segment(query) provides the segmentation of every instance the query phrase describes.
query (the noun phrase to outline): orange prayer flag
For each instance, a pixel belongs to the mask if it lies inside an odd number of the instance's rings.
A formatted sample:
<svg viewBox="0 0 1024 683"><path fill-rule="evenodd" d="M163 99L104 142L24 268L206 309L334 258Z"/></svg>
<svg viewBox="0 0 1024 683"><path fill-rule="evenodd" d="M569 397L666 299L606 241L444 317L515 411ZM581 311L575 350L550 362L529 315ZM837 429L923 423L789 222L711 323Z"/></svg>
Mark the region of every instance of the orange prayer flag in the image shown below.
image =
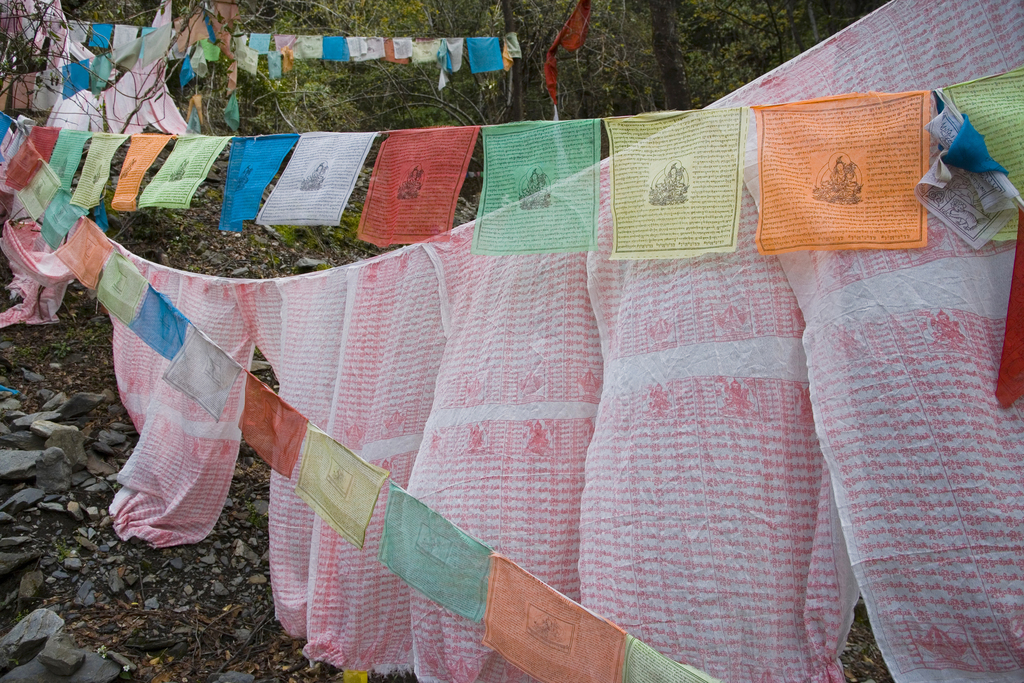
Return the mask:
<svg viewBox="0 0 1024 683"><path fill-rule="evenodd" d="M620 681L626 642L626 633L610 622L595 615L556 591L503 556L494 553L491 563L483 644L498 652L510 662L531 676L546 683L573 681L577 683L607 683Z"/></svg>
<svg viewBox="0 0 1024 683"><path fill-rule="evenodd" d="M307 429L307 419L247 370L246 375L245 402L239 425L244 439L267 464L284 477L291 478Z"/></svg>
<svg viewBox="0 0 1024 683"><path fill-rule="evenodd" d="M919 248L927 245L927 212L914 195L914 189L929 167L929 137L923 126L930 120L930 92L852 94L781 105L754 108L757 119L760 201L757 245L761 254L778 254L800 250L885 249Z"/></svg>
<svg viewBox="0 0 1024 683"><path fill-rule="evenodd" d="M385 61L401 64L406 64L411 63L411 58L405 58L401 59L395 58L394 51L394 46L393 39L389 38L385 40L384 47L384 57Z"/></svg>
<svg viewBox="0 0 1024 683"><path fill-rule="evenodd" d="M457 201L479 132L478 126L394 131L382 144L375 163L357 233L358 238L379 246L420 242L451 230Z"/></svg>
<svg viewBox="0 0 1024 683"><path fill-rule="evenodd" d="M128 212L137 210L137 196L142 182L146 173L173 135L139 133L131 136L131 144L121 168L114 196L111 205L114 210Z"/></svg>
<svg viewBox="0 0 1024 683"><path fill-rule="evenodd" d="M27 138L9 162L6 174L6 185L12 189L21 191L26 188L44 161L30 138Z"/></svg>
<svg viewBox="0 0 1024 683"><path fill-rule="evenodd" d="M72 231L71 236L54 254L72 271L82 284L91 289L96 289L108 257L112 251L113 246L96 224L86 217L81 217Z"/></svg>
<svg viewBox="0 0 1024 683"><path fill-rule="evenodd" d="M282 72L287 73L292 70L294 63L294 52L290 46L281 47L282 61Z"/></svg>
<svg viewBox="0 0 1024 683"><path fill-rule="evenodd" d="M28 138L35 146L44 161L49 162L60 132L60 128L35 125L31 130Z"/></svg>

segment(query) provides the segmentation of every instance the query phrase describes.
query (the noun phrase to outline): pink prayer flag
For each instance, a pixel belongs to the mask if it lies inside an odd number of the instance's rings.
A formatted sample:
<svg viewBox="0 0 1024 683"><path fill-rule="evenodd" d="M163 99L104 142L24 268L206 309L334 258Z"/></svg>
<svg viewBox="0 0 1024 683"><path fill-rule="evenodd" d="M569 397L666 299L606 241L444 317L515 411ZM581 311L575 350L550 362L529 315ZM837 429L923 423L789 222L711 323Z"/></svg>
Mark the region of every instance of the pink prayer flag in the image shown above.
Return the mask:
<svg viewBox="0 0 1024 683"><path fill-rule="evenodd" d="M1005 408L1009 408L1024 392L1024 239L1021 240L1020 225L1024 225L1024 211L1019 210L1018 236L1016 244L1015 256L1006 321L1002 354L996 389L996 396L1000 404Z"/></svg>
<svg viewBox="0 0 1024 683"><path fill-rule="evenodd" d="M56 144L61 128L36 125L32 128L29 134L29 140L33 142L40 155L44 161L49 162L53 149Z"/></svg>

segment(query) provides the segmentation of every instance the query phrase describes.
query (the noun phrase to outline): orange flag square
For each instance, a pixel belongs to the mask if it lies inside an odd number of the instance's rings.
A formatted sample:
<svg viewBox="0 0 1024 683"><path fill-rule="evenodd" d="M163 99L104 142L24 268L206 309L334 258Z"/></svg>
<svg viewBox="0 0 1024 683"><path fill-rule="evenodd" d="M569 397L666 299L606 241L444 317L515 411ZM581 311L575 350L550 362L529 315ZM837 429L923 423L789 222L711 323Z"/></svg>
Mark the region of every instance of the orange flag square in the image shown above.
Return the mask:
<svg viewBox="0 0 1024 683"><path fill-rule="evenodd" d="M86 217L81 217L73 229L71 236L54 254L72 271L82 284L91 289L96 290L105 264L113 248L110 242L96 224Z"/></svg>
<svg viewBox="0 0 1024 683"><path fill-rule="evenodd" d="M457 201L479 132L479 127L448 128L393 131L382 144L375 163L358 229L358 238L382 247L394 244L407 244L421 242L451 230Z"/></svg>
<svg viewBox="0 0 1024 683"><path fill-rule="evenodd" d="M307 419L247 370L246 375L245 402L239 425L244 439L270 467L286 478L290 478L299 455L307 429Z"/></svg>
<svg viewBox="0 0 1024 683"><path fill-rule="evenodd" d="M919 248L927 245L927 212L914 195L914 189L929 167L930 140L924 126L930 120L931 102L928 91L893 94L852 94L788 104L753 108L757 119L760 202L757 245L761 254L778 254L801 250L887 249Z"/></svg>
<svg viewBox="0 0 1024 683"><path fill-rule="evenodd" d="M531 676L543 682L607 683L620 681L626 644L626 633L610 622L595 615L556 591L503 556L494 553L492 557L486 611L484 619L485 631L484 644L498 652L510 662Z"/></svg>
<svg viewBox="0 0 1024 683"><path fill-rule="evenodd" d="M32 180L44 160L30 138L25 140L9 162L6 175L6 185L15 190L24 190Z"/></svg>
<svg viewBox="0 0 1024 683"><path fill-rule="evenodd" d="M29 134L28 139L32 142L44 161L49 162L60 132L60 128L36 125L32 128Z"/></svg>
<svg viewBox="0 0 1024 683"><path fill-rule="evenodd" d="M127 212L135 211L137 207L137 198L140 187L146 173L173 135L153 134L140 134L132 135L130 147L122 165L115 192L111 205L114 210Z"/></svg>

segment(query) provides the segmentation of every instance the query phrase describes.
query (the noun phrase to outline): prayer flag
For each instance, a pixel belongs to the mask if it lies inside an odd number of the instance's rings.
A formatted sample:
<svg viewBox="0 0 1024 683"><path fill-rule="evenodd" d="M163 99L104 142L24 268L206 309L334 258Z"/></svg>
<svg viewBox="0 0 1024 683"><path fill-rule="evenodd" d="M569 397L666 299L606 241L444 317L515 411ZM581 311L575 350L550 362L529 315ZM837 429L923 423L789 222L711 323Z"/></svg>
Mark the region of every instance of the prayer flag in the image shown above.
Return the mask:
<svg viewBox="0 0 1024 683"><path fill-rule="evenodd" d="M94 96L98 97L106 87L108 83L112 69L112 64L107 54L101 54L92 60L92 68L90 74L90 90Z"/></svg>
<svg viewBox="0 0 1024 683"><path fill-rule="evenodd" d="M607 683L621 681L626 633L610 622L595 615L556 591L503 556L494 553L491 562L483 644L495 650L517 667L540 681L573 681L579 683Z"/></svg>
<svg viewBox="0 0 1024 683"><path fill-rule="evenodd" d="M384 46L384 59L389 62L403 64L407 64L411 62L411 41L409 45L408 56L404 57L396 57L395 50L396 49L395 40L402 40L400 39L386 39ZM326 38L325 40L325 52L326 50Z"/></svg>
<svg viewBox="0 0 1024 683"><path fill-rule="evenodd" d="M622 683L720 683L722 682L691 666L680 664L666 657L643 642L627 634L625 656L622 678Z"/></svg>
<svg viewBox="0 0 1024 683"><path fill-rule="evenodd" d="M381 246L419 242L451 230L456 204L479 132L478 126L395 131L382 143L375 163L358 229L359 239Z"/></svg>
<svg viewBox="0 0 1024 683"><path fill-rule="evenodd" d="M147 27L142 28L142 48L140 52L139 59L142 66L147 66L159 59L164 59L170 47L172 31L172 25L168 23L160 27L147 31Z"/></svg>
<svg viewBox="0 0 1024 683"><path fill-rule="evenodd" d="M91 208L100 202L103 190L109 177L111 160L118 147L126 141L130 136L124 134L94 133L88 154L72 198L73 203L84 208Z"/></svg>
<svg viewBox="0 0 1024 683"><path fill-rule="evenodd" d="M282 399L260 380L247 371L246 375L245 402L239 425L245 442L275 471L286 478L291 478L306 435L308 422L304 416Z"/></svg>
<svg viewBox="0 0 1024 683"><path fill-rule="evenodd" d="M78 21L76 20L68 20L68 26L69 38L76 43L84 45L87 41L89 36L90 26L87 22Z"/></svg>
<svg viewBox="0 0 1024 683"><path fill-rule="evenodd" d="M466 46L471 72L476 73L499 71L504 68L499 41L495 36L485 38L466 38Z"/></svg>
<svg viewBox="0 0 1024 683"><path fill-rule="evenodd" d="M286 47L290 48L294 44L296 37L295 35L282 34L278 34L274 36L275 49L280 52Z"/></svg>
<svg viewBox="0 0 1024 683"><path fill-rule="evenodd" d="M351 62L352 61L363 61L367 53L366 39L362 37L346 37Z"/></svg>
<svg viewBox="0 0 1024 683"><path fill-rule="evenodd" d="M282 73L288 73L293 69L294 63L294 54L291 47L284 47L281 49L282 61Z"/></svg>
<svg viewBox="0 0 1024 683"><path fill-rule="evenodd" d="M929 166L929 139L925 127L930 118L930 91L895 94L853 94L754 109L757 117L760 200L757 245L761 254L777 254L800 250L879 249L903 249L923 247L927 245L927 213L913 192Z"/></svg>
<svg viewBox="0 0 1024 683"><path fill-rule="evenodd" d="M945 163L961 168L974 173L999 172L1008 175L1008 171L991 157L987 149L984 136L979 133L970 122L968 115L964 115L960 132L958 133L944 158Z"/></svg>
<svg viewBox="0 0 1024 683"><path fill-rule="evenodd" d="M185 209L189 208L191 200L199 186L206 178L214 162L231 138L230 137L184 136L177 139L174 149L164 164L143 192L139 200L139 207L155 206Z"/></svg>
<svg viewBox="0 0 1024 683"><path fill-rule="evenodd" d="M137 210L136 199L142 182L147 171L154 162L165 146L174 136L170 135L140 133L132 136L129 149L123 162L111 206L117 211L129 212Z"/></svg>
<svg viewBox="0 0 1024 683"><path fill-rule="evenodd" d="M76 62L71 62L61 67L63 82L62 98L68 99L79 91L89 89L90 60L86 59Z"/></svg>
<svg viewBox="0 0 1024 683"><path fill-rule="evenodd" d="M56 127L52 127L36 125L32 127L27 140L32 142L43 161L49 162L60 133L60 129Z"/></svg>
<svg viewBox="0 0 1024 683"><path fill-rule="evenodd" d="M328 36L323 38L322 51L324 61L349 61L350 57L347 38L339 36Z"/></svg>
<svg viewBox="0 0 1024 683"><path fill-rule="evenodd" d="M280 80L282 76L282 54L276 51L272 51L267 53L268 73L271 80Z"/></svg>
<svg viewBox="0 0 1024 683"><path fill-rule="evenodd" d="M109 49L111 46L114 25L110 24L92 24L92 36L89 43L89 47L94 47L102 49Z"/></svg>
<svg viewBox="0 0 1024 683"><path fill-rule="evenodd" d="M55 175L47 163L42 163L28 185L23 189L17 191L18 197L33 220L38 220L43 214L61 187L60 178Z"/></svg>
<svg viewBox="0 0 1024 683"><path fill-rule="evenodd" d="M37 74L33 74L17 75L13 77L10 90L11 92L12 108L16 109L28 109L30 105L30 97L36 89L36 80ZM47 107L40 107L41 111L47 109ZM50 107L53 106L51 102Z"/></svg>
<svg viewBox="0 0 1024 683"><path fill-rule="evenodd" d="M251 74L256 75L258 71L258 53L251 49L246 45L243 37L235 38L234 51L234 55L239 68Z"/></svg>
<svg viewBox="0 0 1024 683"><path fill-rule="evenodd" d="M389 491L383 533L378 554L379 561L410 585L441 606L474 622L480 622L486 609L491 549L467 534L391 481Z"/></svg>
<svg viewBox="0 0 1024 683"><path fill-rule="evenodd" d="M135 318L145 294L148 282L135 265L115 251L106 262L97 290L97 299L106 307L109 312L126 325L130 325Z"/></svg>
<svg viewBox="0 0 1024 683"><path fill-rule="evenodd" d="M26 139L21 145L8 164L6 171L6 185L10 188L16 190L22 190L29 184L41 165L45 163L41 155L33 143L31 139Z"/></svg>
<svg viewBox="0 0 1024 683"><path fill-rule="evenodd" d="M1024 393L1024 235L1019 235L1016 245L1001 360L997 383L996 396L1001 406L1009 409ZM1018 210L1018 232L1024 223L1024 210Z"/></svg>
<svg viewBox="0 0 1024 683"><path fill-rule="evenodd" d="M206 61L211 62L215 62L219 60L221 51L214 41L203 39L198 42L202 49Z"/></svg>
<svg viewBox="0 0 1024 683"><path fill-rule="evenodd" d="M197 44L192 50L190 58L191 67L195 74L200 77L206 77L209 71L205 53L201 45Z"/></svg>
<svg viewBox="0 0 1024 683"><path fill-rule="evenodd" d="M383 58L385 53L384 44L384 39L380 37L365 37L365 43L366 49L364 53L359 56L361 58L353 61L364 61L375 60Z"/></svg>
<svg viewBox="0 0 1024 683"><path fill-rule="evenodd" d="M518 35L514 32L506 33L505 40L506 51L511 58L522 58L522 54L520 45L518 41Z"/></svg>
<svg viewBox="0 0 1024 683"><path fill-rule="evenodd" d="M194 72L191 65L191 61L188 55L185 55L182 61L179 76L179 83L181 87L185 87L195 76Z"/></svg>
<svg viewBox="0 0 1024 683"><path fill-rule="evenodd" d="M266 34L257 33L249 35L248 47L257 53L262 55L268 53L271 39L271 34Z"/></svg>
<svg viewBox="0 0 1024 683"><path fill-rule="evenodd" d="M232 92L223 114L226 125L233 131L237 131L240 124L240 116L236 93Z"/></svg>
<svg viewBox="0 0 1024 683"><path fill-rule="evenodd" d="M323 36L301 35L296 37L294 44L291 46L294 54L294 59L321 59L323 56Z"/></svg>
<svg viewBox="0 0 1024 683"><path fill-rule="evenodd" d="M172 361L183 345L189 322L187 318L172 304L168 297L156 290L147 283L146 291L138 314L131 324L130 329L151 348L165 358Z"/></svg>
<svg viewBox="0 0 1024 683"><path fill-rule="evenodd" d="M412 52L411 57L412 63L435 63L437 58L437 54L441 44L440 39L415 39L412 44Z"/></svg>
<svg viewBox="0 0 1024 683"><path fill-rule="evenodd" d="M103 201L100 201L93 209L93 219L102 232L105 233L109 228L109 224L108 217L105 205Z"/></svg>
<svg viewBox="0 0 1024 683"><path fill-rule="evenodd" d="M13 122L9 116L1 112L0 113L0 162L5 161L5 158L2 152L3 143L10 130L10 128Z"/></svg>
<svg viewBox="0 0 1024 683"><path fill-rule="evenodd" d="M90 289L96 289L107 259L112 251L112 245L95 223L83 216L77 223L68 241L56 250L56 255L78 279L81 283Z"/></svg>
<svg viewBox="0 0 1024 683"><path fill-rule="evenodd" d="M133 41L138 37L139 31L138 27L130 25L121 25L119 24L114 26L111 48L116 49L121 47Z"/></svg>
<svg viewBox="0 0 1024 683"><path fill-rule="evenodd" d="M453 73L459 71L462 65L464 49L464 38L448 38L444 40L446 56L446 70Z"/></svg>
<svg viewBox="0 0 1024 683"><path fill-rule="evenodd" d="M255 137L236 138L232 140L220 221L220 230L239 232L243 229L243 221L256 218L265 188L277 173L284 158L300 138L295 133Z"/></svg>
<svg viewBox="0 0 1024 683"><path fill-rule="evenodd" d="M61 187L70 194L73 179L83 156L84 143L92 137L92 132L69 129L61 129L50 159L50 165L55 174L61 179Z"/></svg>
<svg viewBox="0 0 1024 683"><path fill-rule="evenodd" d="M257 217L257 223L264 225L338 225L342 214L376 134L372 133L344 133L319 132L302 134L287 167Z"/></svg>
<svg viewBox="0 0 1024 683"><path fill-rule="evenodd" d="M115 49L110 52L110 58L112 62L126 71L132 69L139 62L143 47L143 38L139 37Z"/></svg>
<svg viewBox="0 0 1024 683"><path fill-rule="evenodd" d="M389 475L388 471L367 462L308 422L299 477L295 491L321 518L343 537L358 548L363 548L365 532L373 513L381 488Z"/></svg>
<svg viewBox="0 0 1024 683"><path fill-rule="evenodd" d="M591 10L591 0L578 0L576 7L546 53L546 59L544 67L545 80L549 94L557 108L557 52L559 45L569 52L576 52L584 43L588 33Z"/></svg>
<svg viewBox="0 0 1024 683"><path fill-rule="evenodd" d="M687 112L655 113L605 121L612 156L611 171L611 204L614 229L611 259L675 258L690 257L713 252L731 252L736 250L743 184L743 171L749 110L745 107Z"/></svg>
<svg viewBox="0 0 1024 683"><path fill-rule="evenodd" d="M413 53L413 42L412 38L406 37L401 38L395 38L391 40L393 48L395 60L400 60L405 64L407 60L411 60Z"/></svg>
<svg viewBox="0 0 1024 683"><path fill-rule="evenodd" d="M233 385L243 368L191 323L187 329L184 341L179 351L173 358L163 376L164 381L195 400L219 422Z"/></svg>
<svg viewBox="0 0 1024 683"><path fill-rule="evenodd" d="M482 129L484 156L484 179L471 253L492 255L589 251L596 248L596 231L600 192L600 160L601 138L600 119L560 122L542 121L490 126Z"/></svg>
<svg viewBox="0 0 1024 683"><path fill-rule="evenodd" d="M70 203L71 199L70 193L60 188L44 212L41 231L43 238L52 249L57 249L63 240L81 217L85 215L85 210Z"/></svg>

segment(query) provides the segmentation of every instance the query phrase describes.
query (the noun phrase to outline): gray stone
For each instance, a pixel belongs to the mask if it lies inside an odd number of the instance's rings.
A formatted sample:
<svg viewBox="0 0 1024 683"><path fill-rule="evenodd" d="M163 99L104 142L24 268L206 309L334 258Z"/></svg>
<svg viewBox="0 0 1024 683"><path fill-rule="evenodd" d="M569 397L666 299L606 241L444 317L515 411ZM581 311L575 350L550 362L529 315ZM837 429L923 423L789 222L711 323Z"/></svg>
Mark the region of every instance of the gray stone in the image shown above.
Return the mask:
<svg viewBox="0 0 1024 683"><path fill-rule="evenodd" d="M296 271L300 273L309 272L315 270L322 265L327 265L325 261L306 257L302 257L296 262L294 267Z"/></svg>
<svg viewBox="0 0 1024 683"><path fill-rule="evenodd" d="M66 683L109 683L118 677L122 670L119 664L111 660L106 659L95 653L87 653L83 664L73 675L57 679L42 663L35 659L24 665L16 668L0 679L0 683L52 683L56 680Z"/></svg>
<svg viewBox="0 0 1024 683"><path fill-rule="evenodd" d="M229 595L229 592L223 584L222 582L216 581L213 584L213 588L215 595L220 596L225 596Z"/></svg>
<svg viewBox="0 0 1024 683"><path fill-rule="evenodd" d="M44 439L48 439L54 431L62 427L60 424L47 420L40 419L32 423L29 428L32 433Z"/></svg>
<svg viewBox="0 0 1024 683"><path fill-rule="evenodd" d="M95 452L100 455L111 456L115 454L115 451L108 445L100 441L96 441L91 445L91 449Z"/></svg>
<svg viewBox="0 0 1024 683"><path fill-rule="evenodd" d="M19 410L21 407L21 403L19 400L12 398L8 398L0 402L0 410L4 411L8 411Z"/></svg>
<svg viewBox="0 0 1024 683"><path fill-rule="evenodd" d="M0 641L0 662L5 662L12 659L19 662L26 661L37 654L43 647L50 636L60 630L64 625L64 621L55 613L46 609L36 609L14 626ZM6 676L0 680L7 680Z"/></svg>
<svg viewBox="0 0 1024 683"><path fill-rule="evenodd" d="M84 514L81 507L80 503L76 501L69 501L67 504L67 512L76 520L81 522L84 518Z"/></svg>
<svg viewBox="0 0 1024 683"><path fill-rule="evenodd" d="M65 511L64 507L58 502L43 502L38 504L39 509L54 512L61 513Z"/></svg>
<svg viewBox="0 0 1024 683"><path fill-rule="evenodd" d="M10 515L4 512L0 512L0 524L7 524L13 522L14 518Z"/></svg>
<svg viewBox="0 0 1024 683"><path fill-rule="evenodd" d="M23 575L19 586L18 599L25 600L33 598L37 596L44 582L45 578L43 574L40 570L36 570Z"/></svg>
<svg viewBox="0 0 1024 683"><path fill-rule="evenodd" d="M44 447L44 440L27 430L11 432L0 437L0 448L11 448L23 450L42 450Z"/></svg>
<svg viewBox="0 0 1024 683"><path fill-rule="evenodd" d="M13 495L0 506L1 510L13 515L23 510L40 502L44 497L45 493L41 489L35 488L26 488Z"/></svg>
<svg viewBox="0 0 1024 683"><path fill-rule="evenodd" d="M180 557L175 557L170 560L170 564L172 568L179 570L183 568L183 562Z"/></svg>
<svg viewBox="0 0 1024 683"><path fill-rule="evenodd" d="M268 501L260 499L253 500L253 508L257 515L267 515L269 511L269 505Z"/></svg>
<svg viewBox="0 0 1024 683"><path fill-rule="evenodd" d="M16 547L28 542L32 540L31 537L23 536L16 536L14 537L8 537L0 539L0 549Z"/></svg>
<svg viewBox="0 0 1024 683"><path fill-rule="evenodd" d="M111 569L108 574L107 579L107 584L111 593L116 594L120 593L126 588L123 579L118 574L117 569Z"/></svg>
<svg viewBox="0 0 1024 683"><path fill-rule="evenodd" d="M245 275L249 273L249 269L246 265L242 267L238 268L231 271L231 277L239 277Z"/></svg>
<svg viewBox="0 0 1024 683"><path fill-rule="evenodd" d="M247 673L232 671L212 674L207 678L207 683L253 683L255 676Z"/></svg>
<svg viewBox="0 0 1024 683"><path fill-rule="evenodd" d="M36 463L36 486L49 493L69 491L71 483L72 464L62 449L53 447L46 449Z"/></svg>
<svg viewBox="0 0 1024 683"><path fill-rule="evenodd" d="M71 635L62 629L49 637L43 649L37 657L38 661L51 672L59 676L71 676L83 665L87 652L78 648Z"/></svg>
<svg viewBox="0 0 1024 683"><path fill-rule="evenodd" d="M88 493L94 493L105 492L111 490L109 485L105 482L99 482L83 488L84 491Z"/></svg>
<svg viewBox="0 0 1024 683"><path fill-rule="evenodd" d="M24 416L13 421L12 426L19 429L29 429L34 421L51 421L61 417L60 413L53 411L46 412L38 412Z"/></svg>
<svg viewBox="0 0 1024 683"><path fill-rule="evenodd" d="M85 482L92 478L88 472L84 471L78 471L73 473L71 479L72 484L76 486L80 486Z"/></svg>
<svg viewBox="0 0 1024 683"><path fill-rule="evenodd" d="M259 372L266 371L272 369L271 364L265 361L256 360L252 360L250 366L250 371L254 373Z"/></svg>
<svg viewBox="0 0 1024 683"><path fill-rule="evenodd" d="M102 394L85 393L81 392L76 394L59 406L56 410L64 420L86 414L107 400L107 397Z"/></svg>
<svg viewBox="0 0 1024 683"><path fill-rule="evenodd" d="M76 427L63 425L52 433L45 443L45 448L60 448L67 457L73 471L83 470L88 460L84 447L85 437Z"/></svg>
<svg viewBox="0 0 1024 683"><path fill-rule="evenodd" d="M44 382L45 378L44 376L29 370L25 368L22 368L24 379L27 381L37 383Z"/></svg>
<svg viewBox="0 0 1024 683"><path fill-rule="evenodd" d="M81 559L77 557L66 557L63 563L64 568L70 571L81 571L83 564Z"/></svg>
<svg viewBox="0 0 1024 683"><path fill-rule="evenodd" d="M93 452L87 456L86 468L90 473L97 477L103 477L118 473L118 470L105 461L98 457Z"/></svg>
<svg viewBox="0 0 1024 683"><path fill-rule="evenodd" d="M67 401L67 397L64 392L60 392L47 400L41 407L41 411L49 411L54 410L66 401Z"/></svg>
<svg viewBox="0 0 1024 683"><path fill-rule="evenodd" d="M156 597L152 597L145 600L144 605L144 609L159 609L159 602Z"/></svg>
<svg viewBox="0 0 1024 683"><path fill-rule="evenodd" d="M101 430L98 435L98 440L110 446L118 446L126 442L126 436L116 431L110 430Z"/></svg>
<svg viewBox="0 0 1024 683"><path fill-rule="evenodd" d="M101 514L99 510L96 506L90 506L86 508L86 513L90 518L92 520L96 520L100 518Z"/></svg>
<svg viewBox="0 0 1024 683"><path fill-rule="evenodd" d="M37 460L42 456L42 451L8 450L0 450L0 480L13 481L23 481L35 477Z"/></svg>
<svg viewBox="0 0 1024 683"><path fill-rule="evenodd" d="M0 552L0 576L4 576L12 572L27 563L38 559L42 553L38 551L28 551L20 553L4 553Z"/></svg>
<svg viewBox="0 0 1024 683"><path fill-rule="evenodd" d="M45 402L51 398L55 395L53 391L49 389L43 388L44 389L39 389L36 393L37 398L39 398Z"/></svg>

